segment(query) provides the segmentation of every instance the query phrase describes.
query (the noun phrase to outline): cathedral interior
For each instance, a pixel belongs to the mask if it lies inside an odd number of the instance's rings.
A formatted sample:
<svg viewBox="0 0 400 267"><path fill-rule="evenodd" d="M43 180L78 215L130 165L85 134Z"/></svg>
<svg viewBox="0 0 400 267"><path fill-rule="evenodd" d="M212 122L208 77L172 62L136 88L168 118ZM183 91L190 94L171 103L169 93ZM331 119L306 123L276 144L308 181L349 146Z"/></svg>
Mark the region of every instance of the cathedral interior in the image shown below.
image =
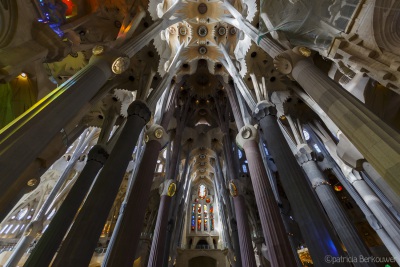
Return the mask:
<svg viewBox="0 0 400 267"><path fill-rule="evenodd" d="M223 267L400 266L400 0L0 0L0 267L87 267L187 267Z"/></svg>

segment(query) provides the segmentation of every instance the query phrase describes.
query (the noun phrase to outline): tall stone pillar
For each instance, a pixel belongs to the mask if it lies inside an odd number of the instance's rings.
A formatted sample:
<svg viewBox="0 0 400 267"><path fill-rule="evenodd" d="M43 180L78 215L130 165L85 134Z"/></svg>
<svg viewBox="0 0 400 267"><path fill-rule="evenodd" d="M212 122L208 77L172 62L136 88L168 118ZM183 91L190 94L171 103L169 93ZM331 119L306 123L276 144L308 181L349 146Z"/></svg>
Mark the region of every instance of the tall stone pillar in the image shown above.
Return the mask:
<svg viewBox="0 0 400 267"><path fill-rule="evenodd" d="M54 216L46 230L41 237L24 265L25 266L38 266L49 266L60 244L68 229L73 221L75 215L78 210L98 172L103 166L108 157L108 153L101 145L96 145L89 151L87 162L80 175L55 215Z"/></svg>
<svg viewBox="0 0 400 267"><path fill-rule="evenodd" d="M230 177L231 175L230 194L231 195L235 212L235 220L231 214L230 222L232 233L232 237L234 245L235 254L239 254L236 261L239 265L250 266L256 266L255 256L252 244L250 230L246 208L245 200L241 190L240 189L238 179L238 171L235 172L233 157L234 156L231 149L231 141L227 133L224 137L224 142L225 160ZM217 155L216 162L217 171L222 175L221 166ZM236 190L231 190L232 188L236 188Z"/></svg>
<svg viewBox="0 0 400 267"><path fill-rule="evenodd" d="M245 151L248 162L250 174L252 182L262 227L264 236L268 250L269 259L272 266L295 266L296 264L283 223L278 206L271 187L269 183L266 171L263 164L262 159L258 145L258 140L259 140L257 131L252 125L245 125L240 131L237 136L236 141ZM230 184L231 194L237 191L236 186L232 183Z"/></svg>
<svg viewBox="0 0 400 267"><path fill-rule="evenodd" d="M367 258L371 256L371 255L362 239L358 235L357 231L351 222L338 199L333 191L332 187L327 180L319 168L316 162L315 162L310 148L305 146L298 152L296 156L318 197L339 237L346 248L349 256L357 258L362 257ZM372 262L353 262L353 266L377 266Z"/></svg>
<svg viewBox="0 0 400 267"><path fill-rule="evenodd" d="M365 181L361 177L356 171L348 173L347 178L365 202L382 225L385 230L391 237L394 243L400 248L400 225L396 219L390 213L382 202L371 189Z"/></svg>
<svg viewBox="0 0 400 267"><path fill-rule="evenodd" d="M383 180L381 175L377 173L375 169L371 166L371 164L367 162L363 162L362 166L364 170L369 177L378 187L381 190L385 197L387 197L393 206L396 211L396 212L400 212L400 197L395 193L391 187L389 187L387 183Z"/></svg>
<svg viewBox="0 0 400 267"><path fill-rule="evenodd" d="M361 153L365 158L369 162L396 193L400 196L400 180L398 176L400 172L400 134L388 126L362 103L323 73L306 57L310 55L310 51L307 48L301 47L283 53L274 58L274 64L281 73L291 75L301 86L319 105Z"/></svg>
<svg viewBox="0 0 400 267"><path fill-rule="evenodd" d="M146 134L147 144L137 173L137 177L129 196L127 203L120 215L122 220L118 232L114 233L116 235L112 240L108 248L110 251L104 259L102 266L124 266L131 267L135 259L135 255L143 226L145 214L149 199L149 195L154 176L154 172L161 147L167 142L168 138L164 129L160 126L155 124L150 127Z"/></svg>
<svg viewBox="0 0 400 267"><path fill-rule="evenodd" d="M23 189L31 178L21 175L46 147L51 140L75 117L84 105L86 105L113 74L111 66L117 55L107 54L92 57L88 65L76 74L67 82L63 84L32 107L20 117L12 122L0 131L0 168L2 171L2 176L0 180L0 215L7 206L7 203L18 193L16 188Z"/></svg>
<svg viewBox="0 0 400 267"><path fill-rule="evenodd" d="M140 133L143 127L149 120L151 114L145 103L137 100L128 107L128 117L125 125L110 155L106 164L97 178L95 183L92 188L73 225L67 235L54 261L52 266L83 266L88 266L95 247L115 198L126 170L128 164L132 156L132 152L137 142Z"/></svg>
<svg viewBox="0 0 400 267"><path fill-rule="evenodd" d="M392 255L395 259L398 264L400 264L400 250L391 237L382 225L376 216L383 215L381 214L376 214L370 210L370 203L364 201L364 199L368 200L370 199L373 201L377 199L375 196L369 196L367 195L362 198L360 195L352 185L349 178L345 176L344 171L347 168L344 168L343 164L338 156L332 153L329 148L332 140L328 141L322 134L314 129L309 131L309 133L313 139L320 148L325 158L330 164L332 166L332 170L339 181L345 188L364 214L367 220L370 225L376 232L388 250ZM350 173L347 176L353 177ZM317 134L319 138L315 138L316 134ZM380 208L383 207L379 204ZM320 141L324 139L324 142ZM348 167L350 170L352 169Z"/></svg>
<svg viewBox="0 0 400 267"><path fill-rule="evenodd" d="M266 141L268 149L274 158L279 174L281 183L283 187L294 212L294 218L298 223L303 237L309 250L314 263L316 265L324 266L326 264L325 259L325 255L338 256L345 255L341 248L336 236L330 228L327 220L316 200L311 190L305 182L305 178L303 173L281 131L274 115L274 108L264 101L258 104L254 114L259 123L262 130L264 140ZM348 263L342 263L341 266L348 266Z"/></svg>
<svg viewBox="0 0 400 267"><path fill-rule="evenodd" d="M157 217L157 220L153 236L153 239L149 258L148 267L155 267L162 266L164 256L165 242L167 231L169 211L170 205L172 201L172 198L175 194L176 188L176 184L172 179L168 179L162 184L160 188L161 196L159 209Z"/></svg>
<svg viewBox="0 0 400 267"><path fill-rule="evenodd" d="M218 153L216 153L215 158L215 184L217 189L219 193L219 199L221 204L220 208L222 213L221 216L222 222L225 232L225 237L228 244L228 248L232 249L233 253L238 255L235 260L233 264L234 267L242 267L242 255L240 247L240 242L237 224L236 219L234 218L228 193L225 184ZM245 226L240 227L248 230L247 234L241 237L243 244L251 243L250 230L249 226L242 222L242 218L238 218L241 220L240 224ZM229 219L229 224L232 231L229 237L228 217ZM238 202L242 202L245 200L243 199L238 199ZM239 208L241 204L239 203L235 207ZM246 260L250 264L252 261ZM233 248L230 243L231 242L233 243ZM234 204L236 199L233 199Z"/></svg>

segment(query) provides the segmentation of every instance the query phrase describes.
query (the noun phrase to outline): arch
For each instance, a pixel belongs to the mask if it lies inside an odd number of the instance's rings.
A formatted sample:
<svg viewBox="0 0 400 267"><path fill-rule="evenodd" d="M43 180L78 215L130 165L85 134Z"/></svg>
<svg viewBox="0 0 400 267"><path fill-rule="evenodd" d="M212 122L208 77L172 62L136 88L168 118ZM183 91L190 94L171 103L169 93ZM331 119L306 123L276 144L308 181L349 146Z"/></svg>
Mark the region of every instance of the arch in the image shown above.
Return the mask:
<svg viewBox="0 0 400 267"><path fill-rule="evenodd" d="M210 257L206 256L197 256L199 257L195 257L189 260L189 262L188 266L191 267L217 267L217 261L214 259Z"/></svg>

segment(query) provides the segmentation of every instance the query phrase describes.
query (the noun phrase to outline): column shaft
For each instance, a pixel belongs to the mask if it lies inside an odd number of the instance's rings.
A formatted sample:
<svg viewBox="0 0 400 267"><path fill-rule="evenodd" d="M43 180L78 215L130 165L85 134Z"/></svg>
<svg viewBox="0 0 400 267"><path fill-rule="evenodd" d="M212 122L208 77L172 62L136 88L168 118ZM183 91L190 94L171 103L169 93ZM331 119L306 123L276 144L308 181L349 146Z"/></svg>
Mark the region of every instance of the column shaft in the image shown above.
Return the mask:
<svg viewBox="0 0 400 267"><path fill-rule="evenodd" d="M263 164L260 152L258 147L258 143L254 140L249 140L244 143L243 147L245 151L248 162L250 174L252 182L260 218L263 230L264 237L268 248L269 258L271 266L294 266L296 265L287 236L279 210L277 203L274 197L272 189L268 181L267 174Z"/></svg>
<svg viewBox="0 0 400 267"><path fill-rule="evenodd" d="M332 230L329 226L329 224L311 190L305 182L306 181L303 173L281 131L275 117L270 115L264 116L260 115L259 120L264 139L267 143L268 148L274 158L279 174L280 180L290 203L293 209L294 219L297 221L311 256L315 265L323 266L326 263L324 257L327 255L338 256L345 255L341 249L340 244ZM349 266L346 263L342 263L342 266Z"/></svg>
<svg viewBox="0 0 400 267"><path fill-rule="evenodd" d="M246 209L245 202L243 197L239 192L239 195L233 198L233 204L235 211L237 227L237 232L232 231L233 240L234 244L235 254L241 254L237 256L237 262L242 265L251 267L252 266L256 266L255 256L252 244L250 229L248 221L248 217ZM238 179L238 173L237 168L235 172L235 167L234 163L231 142L228 133L224 136L223 141L225 154L225 158L227 166L227 170L232 180ZM216 164L219 171L222 176L222 173L222 172L218 156ZM233 219L231 216L231 221Z"/></svg>
<svg viewBox="0 0 400 267"><path fill-rule="evenodd" d="M95 183L92 188L73 225L67 235L54 261L52 266L64 266L87 267L90 261L95 247L115 198L117 194L128 164L132 157L132 152L143 126L147 123L150 117L150 112L145 104L140 101L134 101L128 109L128 119L112 151L106 164L97 178Z"/></svg>
<svg viewBox="0 0 400 267"><path fill-rule="evenodd" d="M363 168L367 174L371 179L373 181L389 200L392 204L397 212L400 212L400 198L393 190L382 178L368 162L364 162L363 164Z"/></svg>
<svg viewBox="0 0 400 267"><path fill-rule="evenodd" d="M235 240L235 244L240 244L240 249L238 246L235 250L240 250L240 254L241 258L242 266L246 266L250 267L252 266L256 266L255 256L251 238L250 233L250 228L248 222L248 218L246 210L245 200L242 194L237 196L233 198L233 201L235 210L237 226L237 233L232 235L234 239L238 237L239 240Z"/></svg>
<svg viewBox="0 0 400 267"><path fill-rule="evenodd" d="M400 172L400 135L392 129L369 110L353 96L342 88L323 73L315 66L310 62L306 60L300 60L293 65L292 76L302 87L319 105L362 154L366 159L382 176L382 177L397 194L400 195L400 180L398 176Z"/></svg>
<svg viewBox="0 0 400 267"><path fill-rule="evenodd" d="M387 209L381 201L373 192L364 180L355 180L352 184L376 217L382 225L383 227L390 236L399 249L400 247L400 226L398 222Z"/></svg>
<svg viewBox="0 0 400 267"><path fill-rule="evenodd" d="M28 267L32 266L50 266L51 261L68 229L73 221L75 215L78 210L99 170L100 170L108 156L108 154L101 146L94 146L89 153L87 162L81 173L65 199L35 247L24 266Z"/></svg>
<svg viewBox="0 0 400 267"><path fill-rule="evenodd" d="M146 209L148 205L150 191L154 176L154 170L156 166L161 145L158 141L152 140L147 143L139 169L137 174L137 178L134 184L126 205L123 210L122 219L119 230L116 234L115 241L109 245L110 252L107 258L105 258L102 266L116 266L120 267L127 266L131 267L135 259L135 255L143 225Z"/></svg>
<svg viewBox="0 0 400 267"><path fill-rule="evenodd" d="M349 255L350 256L358 258L362 256L366 258L371 255L362 239L358 235L357 231L351 222L333 191L332 187L328 184L323 174L319 169L315 161L309 161L302 164L302 166L315 190L315 191L325 210L331 222L337 233L347 250ZM366 263L354 262L354 266L377 266L371 262Z"/></svg>
<svg viewBox="0 0 400 267"><path fill-rule="evenodd" d="M67 82L56 89L32 107L20 117L15 120L0 131L0 168L2 171L2 179L0 179L0 214L3 209L7 209L7 204L10 200L9 197L15 196L16 187L20 190L24 187L30 178L24 179L24 176L20 176L24 171L38 156L40 152L44 150L49 142L63 128L98 91L112 75L110 64L107 60L100 59L96 59L76 74Z"/></svg>
<svg viewBox="0 0 400 267"><path fill-rule="evenodd" d="M166 195L162 195L160 200L160 204L159 211L157 216L157 220L153 236L152 244L150 254L149 261L147 267L157 267L162 266L164 256L165 242L168 223L168 218L170 205L172 201L171 197Z"/></svg>

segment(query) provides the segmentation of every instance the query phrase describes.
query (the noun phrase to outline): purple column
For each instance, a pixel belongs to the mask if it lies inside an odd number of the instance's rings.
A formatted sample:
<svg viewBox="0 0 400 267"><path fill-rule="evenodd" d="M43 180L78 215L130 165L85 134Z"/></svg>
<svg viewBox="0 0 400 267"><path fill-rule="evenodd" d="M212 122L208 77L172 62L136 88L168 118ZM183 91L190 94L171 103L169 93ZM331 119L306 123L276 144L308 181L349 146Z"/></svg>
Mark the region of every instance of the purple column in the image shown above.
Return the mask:
<svg viewBox="0 0 400 267"><path fill-rule="evenodd" d="M271 266L296 266L296 263L289 242L276 200L275 200L272 189L268 181L267 173L263 164L261 154L258 145L258 134L256 129L250 125L245 125L240 131L236 138L237 142L245 151L248 162L250 174L252 182L262 227L264 236L268 250L269 258Z"/></svg>
<svg viewBox="0 0 400 267"><path fill-rule="evenodd" d="M63 266L86 267L89 263L110 210L117 194L128 164L132 157L133 150L143 126L149 121L151 113L145 103L137 100L128 107L128 117L125 126L120 135L110 155L106 164L97 178L95 183L79 213L73 225L67 235L54 261L52 266Z"/></svg>
<svg viewBox="0 0 400 267"><path fill-rule="evenodd" d="M161 186L160 191L162 191L161 196L159 210L156 224L153 236L152 244L149 258L148 267L157 267L162 266L163 262L165 245L165 241L168 223L169 209L170 205L172 201L172 196L174 196L176 188L176 184L171 179L165 181Z"/></svg>
<svg viewBox="0 0 400 267"><path fill-rule="evenodd" d="M118 231L115 238L113 236L113 242L109 245L110 253L106 255L102 266L132 267L135 259L135 255L139 241L141 232L143 227L143 223L147 206L149 201L149 195L154 176L154 172L161 147L165 144L168 139L164 129L158 125L153 125L147 132L148 141L137 173L137 177L129 196L125 207L122 214L122 220Z"/></svg>

